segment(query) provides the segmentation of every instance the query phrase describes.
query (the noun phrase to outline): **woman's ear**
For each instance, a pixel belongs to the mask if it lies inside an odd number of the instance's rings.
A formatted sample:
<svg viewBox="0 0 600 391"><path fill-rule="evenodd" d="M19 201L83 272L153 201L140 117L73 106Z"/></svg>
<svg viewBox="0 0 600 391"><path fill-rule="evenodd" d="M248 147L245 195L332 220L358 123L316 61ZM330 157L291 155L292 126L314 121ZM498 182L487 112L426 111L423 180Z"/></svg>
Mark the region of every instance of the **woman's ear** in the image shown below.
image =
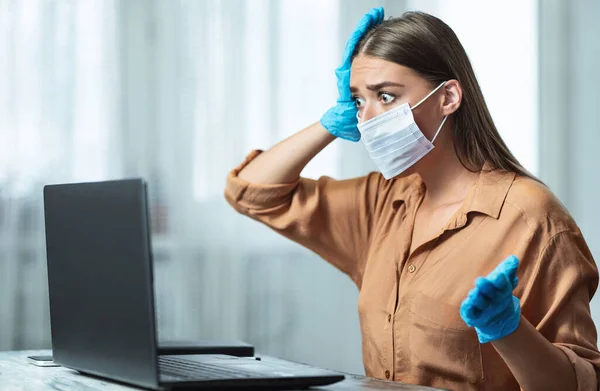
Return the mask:
<svg viewBox="0 0 600 391"><path fill-rule="evenodd" d="M445 83L442 89L444 93L444 97L442 109L442 115L449 115L455 112L460 107L462 100L462 88L459 82L455 79L451 79Z"/></svg>

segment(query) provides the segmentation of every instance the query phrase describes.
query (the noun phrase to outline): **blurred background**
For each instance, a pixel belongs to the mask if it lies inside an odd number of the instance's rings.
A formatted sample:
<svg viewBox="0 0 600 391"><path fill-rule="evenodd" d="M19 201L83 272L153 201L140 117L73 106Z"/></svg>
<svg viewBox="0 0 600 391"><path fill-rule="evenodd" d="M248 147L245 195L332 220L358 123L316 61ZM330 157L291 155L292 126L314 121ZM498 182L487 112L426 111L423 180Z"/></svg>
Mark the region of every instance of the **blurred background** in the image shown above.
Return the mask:
<svg viewBox="0 0 600 391"><path fill-rule="evenodd" d="M226 174L252 149L266 147L319 119L337 98L334 73L347 37L360 17L373 6L384 5L387 16L400 16L405 10L422 10L439 16L455 30L469 54L493 116L506 142L525 167L545 181L567 206L582 229L596 259L600 259L600 49L599 0L422 1L271 0L0 0L0 350L50 348L42 190L43 184L142 176L149 181L155 261L156 295L160 339L240 339L254 344L263 353L354 373L363 373L357 310L358 291L349 279L312 253L288 241L255 222L236 214L225 202L223 195ZM376 169L360 145L338 139L309 164L303 175L315 178L322 175L344 178L361 175ZM594 320L600 325L600 298L592 303Z"/></svg>

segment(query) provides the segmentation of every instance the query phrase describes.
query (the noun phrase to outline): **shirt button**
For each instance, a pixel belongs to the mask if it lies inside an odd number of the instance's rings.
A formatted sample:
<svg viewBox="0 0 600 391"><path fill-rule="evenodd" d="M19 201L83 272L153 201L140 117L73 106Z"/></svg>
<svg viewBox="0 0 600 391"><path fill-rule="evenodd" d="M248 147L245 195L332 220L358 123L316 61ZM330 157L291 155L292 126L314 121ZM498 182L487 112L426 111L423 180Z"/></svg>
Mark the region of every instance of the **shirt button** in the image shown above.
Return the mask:
<svg viewBox="0 0 600 391"><path fill-rule="evenodd" d="M389 379L390 377L390 372L391 371L387 370L386 369L385 374L386 379Z"/></svg>
<svg viewBox="0 0 600 391"><path fill-rule="evenodd" d="M412 265L409 265L408 270L410 273L414 273L416 270L416 266L415 268L414 264L410 264Z"/></svg>
<svg viewBox="0 0 600 391"><path fill-rule="evenodd" d="M392 315L390 314L388 314L388 322L391 322Z"/></svg>

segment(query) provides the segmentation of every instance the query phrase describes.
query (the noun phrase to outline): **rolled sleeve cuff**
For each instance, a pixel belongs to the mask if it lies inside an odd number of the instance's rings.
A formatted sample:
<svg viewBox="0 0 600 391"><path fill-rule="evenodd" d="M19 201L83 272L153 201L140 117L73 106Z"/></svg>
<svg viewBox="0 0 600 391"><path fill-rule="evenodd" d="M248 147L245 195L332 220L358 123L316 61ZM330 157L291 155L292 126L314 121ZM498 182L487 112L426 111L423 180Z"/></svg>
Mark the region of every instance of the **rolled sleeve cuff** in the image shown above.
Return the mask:
<svg viewBox="0 0 600 391"><path fill-rule="evenodd" d="M253 150L242 163L228 174L225 192L226 198L231 202L235 203L238 208L244 211L266 209L272 208L285 203L293 192L299 181L287 184L275 184L271 185L257 184L250 183L238 177L242 169L264 151L261 150Z"/></svg>
<svg viewBox="0 0 600 391"><path fill-rule="evenodd" d="M574 369L577 381L577 391L581 391L598 390L598 374L596 369L590 362L579 356L575 352L569 348L558 344L554 344L566 354Z"/></svg>

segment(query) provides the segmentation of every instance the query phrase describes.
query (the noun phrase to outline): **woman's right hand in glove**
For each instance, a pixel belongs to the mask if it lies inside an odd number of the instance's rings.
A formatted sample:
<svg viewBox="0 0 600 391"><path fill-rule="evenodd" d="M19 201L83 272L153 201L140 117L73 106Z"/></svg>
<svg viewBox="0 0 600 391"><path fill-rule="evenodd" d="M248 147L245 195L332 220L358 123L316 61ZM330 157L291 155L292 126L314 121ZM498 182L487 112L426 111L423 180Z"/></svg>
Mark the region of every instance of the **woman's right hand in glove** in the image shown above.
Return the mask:
<svg viewBox="0 0 600 391"><path fill-rule="evenodd" d="M381 7L374 8L361 18L354 31L348 40L342 58L342 63L335 71L337 79L338 97L337 104L326 112L323 116L320 121L322 125L328 132L337 137L356 142L360 140L360 134L357 127L357 107L350 91L350 74L352 62L352 56L356 46L360 40L372 27L381 23L384 17L384 9Z"/></svg>

